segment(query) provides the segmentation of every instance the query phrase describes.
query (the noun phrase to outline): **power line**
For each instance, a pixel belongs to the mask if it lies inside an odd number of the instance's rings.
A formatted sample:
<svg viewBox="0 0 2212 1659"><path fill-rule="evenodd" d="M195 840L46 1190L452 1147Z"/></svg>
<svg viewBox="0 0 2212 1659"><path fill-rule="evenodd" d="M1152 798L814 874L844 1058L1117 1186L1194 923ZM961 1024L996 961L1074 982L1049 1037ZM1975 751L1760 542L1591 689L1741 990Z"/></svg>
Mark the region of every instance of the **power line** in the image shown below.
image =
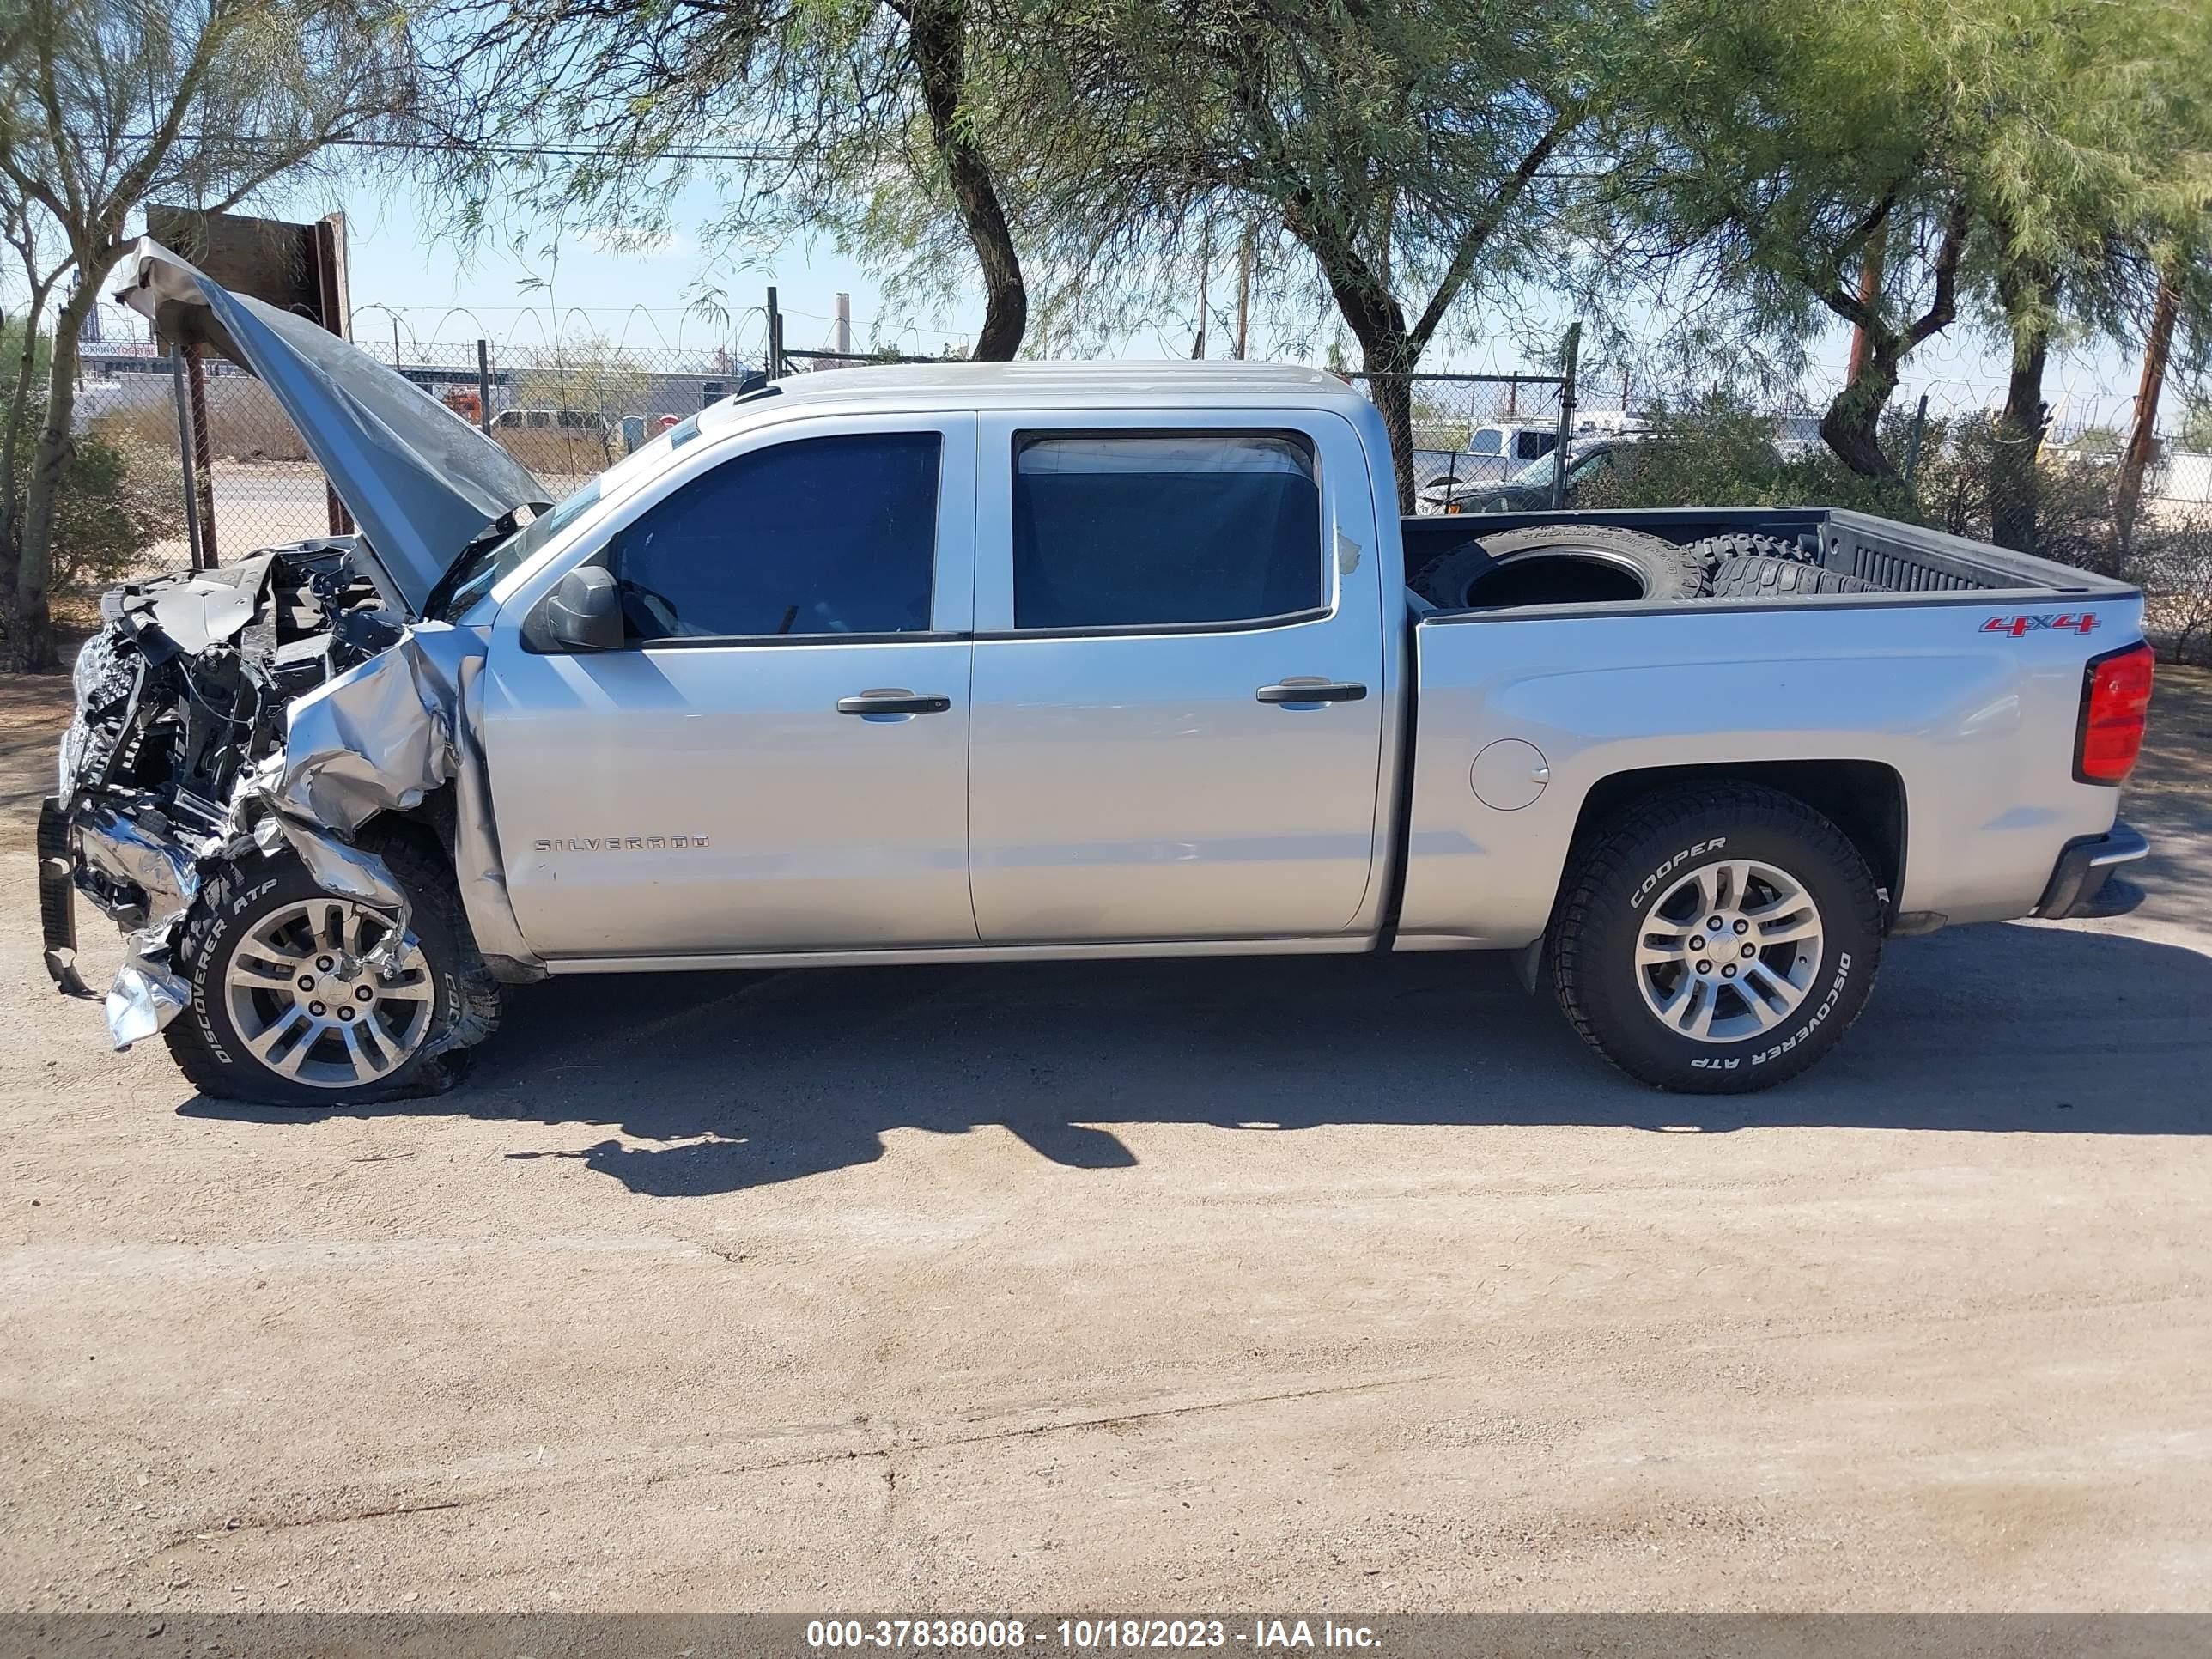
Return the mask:
<svg viewBox="0 0 2212 1659"><path fill-rule="evenodd" d="M355 136L322 139L313 148L352 148L419 152L559 157L568 159L605 159L621 153L607 147L515 144L459 139L413 139ZM722 161L744 164L790 161L800 158L797 150L672 148L636 155L636 161ZM277 154L298 148L265 137L242 137L228 134L211 139L206 134L178 134L174 142L184 143L214 143ZM158 136L149 133L119 134L118 143L150 143Z"/></svg>

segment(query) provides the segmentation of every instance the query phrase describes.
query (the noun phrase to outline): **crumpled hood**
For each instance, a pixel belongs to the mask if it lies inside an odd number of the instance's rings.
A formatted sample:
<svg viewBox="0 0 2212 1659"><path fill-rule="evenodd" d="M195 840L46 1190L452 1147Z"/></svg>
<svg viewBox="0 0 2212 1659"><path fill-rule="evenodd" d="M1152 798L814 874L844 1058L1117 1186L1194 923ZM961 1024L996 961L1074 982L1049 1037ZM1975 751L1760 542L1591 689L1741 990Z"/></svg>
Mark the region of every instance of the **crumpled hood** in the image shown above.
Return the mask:
<svg viewBox="0 0 2212 1659"><path fill-rule="evenodd" d="M389 604L418 617L434 586L467 544L492 523L522 505L542 507L550 499L544 486L504 449L405 378L313 323L252 298L228 292L164 246L143 238L125 264L130 281L114 297L150 319L166 338L207 346L260 379L282 406L362 531L368 551L361 562Z"/></svg>

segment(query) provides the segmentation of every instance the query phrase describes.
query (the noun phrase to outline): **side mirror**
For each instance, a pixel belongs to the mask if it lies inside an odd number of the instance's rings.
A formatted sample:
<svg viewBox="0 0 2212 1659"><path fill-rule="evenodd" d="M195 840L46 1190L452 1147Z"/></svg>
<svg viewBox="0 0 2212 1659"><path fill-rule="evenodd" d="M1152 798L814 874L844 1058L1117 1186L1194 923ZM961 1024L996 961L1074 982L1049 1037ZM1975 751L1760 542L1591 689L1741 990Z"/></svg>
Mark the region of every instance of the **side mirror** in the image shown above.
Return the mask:
<svg viewBox="0 0 2212 1659"><path fill-rule="evenodd" d="M545 634L559 647L571 651L596 652L623 649L627 641L617 582L611 571L596 566L574 568L563 576L545 603Z"/></svg>

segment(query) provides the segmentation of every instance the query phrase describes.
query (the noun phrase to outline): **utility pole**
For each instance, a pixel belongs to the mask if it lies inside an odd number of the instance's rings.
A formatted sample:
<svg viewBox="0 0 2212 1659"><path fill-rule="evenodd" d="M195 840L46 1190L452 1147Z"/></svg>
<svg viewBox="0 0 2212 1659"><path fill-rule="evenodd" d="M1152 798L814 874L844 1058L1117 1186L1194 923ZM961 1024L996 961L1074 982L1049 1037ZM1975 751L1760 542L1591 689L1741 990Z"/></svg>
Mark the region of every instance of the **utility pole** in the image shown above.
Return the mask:
<svg viewBox="0 0 2212 1659"><path fill-rule="evenodd" d="M1878 307L1881 297L1887 225L1886 218L1878 223L1869 237L1863 252L1858 298L1869 311ZM1846 384L1855 383L1864 368L1868 349L1864 325L1854 325Z"/></svg>
<svg viewBox="0 0 2212 1659"><path fill-rule="evenodd" d="M1247 356L1250 295L1255 255L1255 228L1248 218L1241 244L1237 330L1232 354L1234 360L1243 361Z"/></svg>
<svg viewBox="0 0 2212 1659"><path fill-rule="evenodd" d="M1203 360L1206 356L1206 338L1209 298L1209 285L1212 250L1212 221L1209 216L1203 227L1200 263L1200 283L1199 296L1197 327L1191 357L1194 360Z"/></svg>
<svg viewBox="0 0 2212 1659"><path fill-rule="evenodd" d="M2114 512L2123 544L2131 544L2146 473L2155 450L2155 424L2178 314L2179 298L2178 275L2170 270L2161 272L2142 364L2128 444L2124 453Z"/></svg>

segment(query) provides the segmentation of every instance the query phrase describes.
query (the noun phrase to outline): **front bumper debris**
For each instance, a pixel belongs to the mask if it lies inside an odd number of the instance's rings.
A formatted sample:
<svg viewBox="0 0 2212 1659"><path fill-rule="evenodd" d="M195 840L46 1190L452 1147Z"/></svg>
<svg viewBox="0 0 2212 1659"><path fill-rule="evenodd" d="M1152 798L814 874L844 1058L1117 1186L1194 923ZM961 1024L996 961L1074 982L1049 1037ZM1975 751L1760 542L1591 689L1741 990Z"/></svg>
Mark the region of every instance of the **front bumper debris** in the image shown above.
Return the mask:
<svg viewBox="0 0 2212 1659"><path fill-rule="evenodd" d="M2051 878L2033 914L2039 920L2100 918L2127 914L2144 901L2144 890L2132 883L2111 879L2119 866L2146 858L2150 846L2140 833L2123 823L2117 823L2105 835L2075 838L2062 850Z"/></svg>
<svg viewBox="0 0 2212 1659"><path fill-rule="evenodd" d="M42 801L36 831L39 895L45 967L58 991L70 996L89 1000L97 996L83 981L76 963L77 946L75 926L73 853L70 846L69 816L63 801L49 796Z"/></svg>
<svg viewBox="0 0 2212 1659"><path fill-rule="evenodd" d="M291 703L283 746L240 773L220 824L210 835L180 837L160 813L143 811L126 792L97 786L43 802L39 827L40 890L46 969L61 991L94 999L76 966L74 898L81 891L126 932L124 963L106 1000L111 1036L118 1049L154 1035L190 1002L190 989L173 962L182 921L199 892L203 866L252 851L295 853L322 890L391 915L392 945L408 937L409 899L380 857L350 840L374 817L416 809L432 792L451 785L454 800L452 847L464 909L482 949L521 978L543 969L520 935L507 897L477 732L485 646L478 635L434 623L409 627L395 644ZM423 1058L481 1039L477 1030L463 1021Z"/></svg>

